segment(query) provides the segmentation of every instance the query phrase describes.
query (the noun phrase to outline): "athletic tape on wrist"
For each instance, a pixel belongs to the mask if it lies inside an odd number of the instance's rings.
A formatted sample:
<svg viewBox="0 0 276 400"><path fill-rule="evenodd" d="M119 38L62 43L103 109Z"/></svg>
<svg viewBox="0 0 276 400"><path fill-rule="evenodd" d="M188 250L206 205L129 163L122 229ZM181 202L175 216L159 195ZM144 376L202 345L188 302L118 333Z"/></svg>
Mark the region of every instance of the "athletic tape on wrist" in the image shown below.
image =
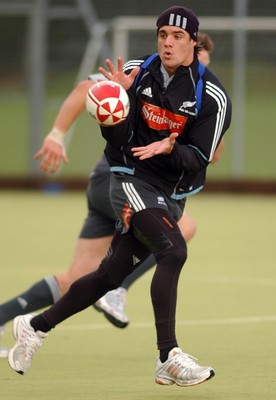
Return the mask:
<svg viewBox="0 0 276 400"><path fill-rule="evenodd" d="M53 128L48 135L47 138L49 138L55 142L56 143L60 145L62 149L62 152L63 156L66 156L66 152L64 140L65 138L65 134L60 131L59 129L55 128Z"/></svg>
<svg viewBox="0 0 276 400"><path fill-rule="evenodd" d="M49 138L64 148L64 141L65 135L61 131L56 128L53 128L50 132L47 137Z"/></svg>

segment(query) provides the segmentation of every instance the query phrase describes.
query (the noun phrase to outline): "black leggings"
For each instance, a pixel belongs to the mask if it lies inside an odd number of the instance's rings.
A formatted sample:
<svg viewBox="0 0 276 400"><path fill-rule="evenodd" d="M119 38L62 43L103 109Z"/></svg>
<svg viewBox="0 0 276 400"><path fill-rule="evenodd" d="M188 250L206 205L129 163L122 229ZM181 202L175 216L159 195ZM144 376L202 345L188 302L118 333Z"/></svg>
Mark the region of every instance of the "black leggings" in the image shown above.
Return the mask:
<svg viewBox="0 0 276 400"><path fill-rule="evenodd" d="M134 215L131 225L131 230L127 233L122 235L116 231L109 249L98 270L83 277L74 282L67 293L56 303L43 313L43 317L52 328L72 315L77 313L93 304L108 291L118 287L128 275L132 272L153 252L157 265L151 284L151 295L154 312L157 335L157 343L159 349L177 346L175 334L175 317L178 279L183 265L186 261L187 253L186 243L176 223L168 211L156 208L142 210Z"/></svg>

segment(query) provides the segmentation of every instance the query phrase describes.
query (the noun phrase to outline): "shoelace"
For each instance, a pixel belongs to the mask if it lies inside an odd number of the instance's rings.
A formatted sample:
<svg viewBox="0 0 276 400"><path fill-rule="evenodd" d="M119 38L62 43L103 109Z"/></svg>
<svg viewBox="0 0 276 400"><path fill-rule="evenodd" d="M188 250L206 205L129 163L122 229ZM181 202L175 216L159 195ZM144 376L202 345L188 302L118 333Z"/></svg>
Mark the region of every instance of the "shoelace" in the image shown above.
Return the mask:
<svg viewBox="0 0 276 400"><path fill-rule="evenodd" d="M197 359L194 357L190 355L183 353L179 353L174 359L175 363L180 366L187 369L192 369L198 366L197 362L196 364Z"/></svg>
<svg viewBox="0 0 276 400"><path fill-rule="evenodd" d="M34 333L30 332L28 337L25 342L25 356L27 360L30 359L32 359L36 351L42 344L42 340Z"/></svg>

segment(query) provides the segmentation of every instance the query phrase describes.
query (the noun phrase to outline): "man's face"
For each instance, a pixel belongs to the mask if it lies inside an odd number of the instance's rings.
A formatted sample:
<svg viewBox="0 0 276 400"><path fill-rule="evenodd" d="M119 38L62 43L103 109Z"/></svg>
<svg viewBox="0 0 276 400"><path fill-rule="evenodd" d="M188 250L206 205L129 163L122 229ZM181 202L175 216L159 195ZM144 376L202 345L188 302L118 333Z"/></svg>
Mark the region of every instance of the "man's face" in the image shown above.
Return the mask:
<svg viewBox="0 0 276 400"><path fill-rule="evenodd" d="M193 60L194 54L194 47L197 43L191 39L190 34L178 27L172 26L162 26L158 32L157 41L158 52L162 62L169 75L173 75L176 69L181 65L187 66L191 64Z"/></svg>

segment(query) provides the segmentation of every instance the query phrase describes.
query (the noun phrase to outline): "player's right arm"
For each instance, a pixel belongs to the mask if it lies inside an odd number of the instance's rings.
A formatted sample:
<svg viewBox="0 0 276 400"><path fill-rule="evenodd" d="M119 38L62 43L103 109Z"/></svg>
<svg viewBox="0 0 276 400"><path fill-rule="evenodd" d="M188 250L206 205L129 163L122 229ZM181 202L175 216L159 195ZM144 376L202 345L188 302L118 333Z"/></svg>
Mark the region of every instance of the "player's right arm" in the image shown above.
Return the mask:
<svg viewBox="0 0 276 400"><path fill-rule="evenodd" d="M126 90L128 90L132 85L135 79L139 72L140 68L138 67L133 68L129 74L124 73L124 65L122 57L118 57L117 60L117 69L114 65L109 59L106 60L106 64L109 70L109 71L102 67L99 67L99 71L107 80L111 80L118 83Z"/></svg>
<svg viewBox="0 0 276 400"><path fill-rule="evenodd" d="M35 155L35 159L42 157L39 167L41 171L55 173L62 161L68 163L69 161L65 149L64 140L66 133L78 117L85 109L87 91L94 83L90 80L86 80L79 83L73 90L65 100L60 108L53 125L52 129L45 139L41 148Z"/></svg>

